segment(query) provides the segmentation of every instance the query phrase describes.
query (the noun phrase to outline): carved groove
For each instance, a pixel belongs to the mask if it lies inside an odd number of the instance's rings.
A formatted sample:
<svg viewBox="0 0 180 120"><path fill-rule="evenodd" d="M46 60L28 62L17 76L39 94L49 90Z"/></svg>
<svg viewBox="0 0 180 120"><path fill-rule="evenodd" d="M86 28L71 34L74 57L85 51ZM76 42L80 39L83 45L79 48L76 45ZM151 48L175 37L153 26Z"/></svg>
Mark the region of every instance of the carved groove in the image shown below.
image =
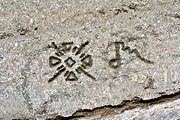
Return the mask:
<svg viewBox="0 0 180 120"><path fill-rule="evenodd" d="M120 50L120 46L121 44L121 49L122 51L126 51L130 54L134 53L135 54L137 58L146 63L150 64L154 64L154 62L147 59L141 56L140 52L136 49L132 49L128 46L126 46L124 42L115 42L115 46L116 58L110 60L109 62L109 66L112 68L116 69L122 65L121 61L122 59L121 60Z"/></svg>
<svg viewBox="0 0 180 120"><path fill-rule="evenodd" d="M51 82L60 75L64 72L65 72L64 75L66 81L75 81L79 79L75 73L76 71L79 74L83 73L92 79L96 79L91 74L84 70L85 69L92 66L93 62L92 60L92 56L91 55L87 55L84 53L81 54L82 50L86 47L85 46L89 44L88 40L87 42L83 43L79 48L75 46L73 48L73 42L67 42L63 43L60 45L59 46L57 45L53 42L49 46L49 48L52 48L56 50L55 54L56 56L50 56L49 59L49 66L52 67L56 67L57 65L61 65L55 69L59 71L51 78L50 78L48 82ZM71 56L70 56L66 59L64 61L62 56L67 55L65 54L69 52L70 52L76 56L78 56L81 62L80 66L74 69L76 70L68 70L73 68L73 67L77 67L75 66L76 62L77 64L76 59L75 59ZM68 69L67 71L66 69L67 67ZM59 57L56 57L57 55ZM61 62L62 61L64 62Z"/></svg>
<svg viewBox="0 0 180 120"><path fill-rule="evenodd" d="M146 63L151 64L155 63L154 62L147 59L141 56L140 52L136 49L132 49L128 46L127 45L126 47L124 42L119 42L117 43L121 44L122 47L121 50L126 51L128 51L129 54L134 53L136 56L138 58Z"/></svg>

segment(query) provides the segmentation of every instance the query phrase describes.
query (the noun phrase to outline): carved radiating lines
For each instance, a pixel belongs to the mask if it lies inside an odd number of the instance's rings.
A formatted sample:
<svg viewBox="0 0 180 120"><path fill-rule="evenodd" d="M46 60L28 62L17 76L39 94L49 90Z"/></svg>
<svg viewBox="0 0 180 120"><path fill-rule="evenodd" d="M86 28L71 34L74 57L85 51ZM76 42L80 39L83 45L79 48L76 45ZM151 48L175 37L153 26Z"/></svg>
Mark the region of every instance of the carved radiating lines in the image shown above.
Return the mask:
<svg viewBox="0 0 180 120"><path fill-rule="evenodd" d="M55 55L49 57L49 66L54 68L55 66L57 71L52 78L50 78L48 82L52 82L55 79L62 74L64 74L65 80L68 81L77 81L78 79L78 78L77 74L81 74L82 73L94 80L95 80L95 77L90 74L90 73L86 71L87 68L92 67L93 62L92 57L92 56L84 52L83 53L83 49L89 44L88 40L87 42L81 44L78 48L76 45L75 47L73 42L66 42L59 45L58 45L53 42L49 46L49 48L52 48L56 50ZM122 57L120 53L121 49L123 51L125 51L130 54L135 54L137 58L144 62L149 64L153 64L154 62L147 59L143 57L137 49L132 49L128 46L122 41L118 41L120 42L114 42L115 46L116 57L110 60L109 62L109 66L112 68L116 69L122 65Z"/></svg>
<svg viewBox="0 0 180 120"><path fill-rule="evenodd" d="M53 41L51 45L49 45L49 48L52 48L56 50L55 55L57 56L50 56L49 59L49 63L50 67L55 67L57 66L56 70L59 72L56 72L52 78L50 78L48 82L52 82L53 80L59 76L64 73L65 80L68 81L74 81L78 80L76 73L80 74L83 73L94 80L95 80L95 77L94 77L89 73L85 70L86 68L91 67L93 62L92 60L92 56L84 53L82 53L83 49L90 43L88 41L86 42L79 46L81 47L73 46L73 42L69 42L63 43L59 46L57 46ZM70 56L66 59L64 61L62 56L65 56L67 52L71 52L74 56L78 56L79 60L80 58L81 63L78 67L73 70L68 70L73 68L77 62L76 63L76 58L73 58L73 56Z"/></svg>

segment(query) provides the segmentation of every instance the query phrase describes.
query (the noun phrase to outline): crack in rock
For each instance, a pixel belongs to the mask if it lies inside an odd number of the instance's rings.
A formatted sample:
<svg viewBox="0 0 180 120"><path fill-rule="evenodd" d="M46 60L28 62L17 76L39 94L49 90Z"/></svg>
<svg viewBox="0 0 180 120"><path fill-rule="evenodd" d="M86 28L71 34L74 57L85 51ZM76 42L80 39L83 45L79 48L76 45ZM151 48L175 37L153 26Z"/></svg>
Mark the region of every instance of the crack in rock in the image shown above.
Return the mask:
<svg viewBox="0 0 180 120"><path fill-rule="evenodd" d="M171 101L176 100L180 98L180 91L173 94L165 95L163 95L157 98L146 100L141 99L143 98L135 97L131 100L124 100L121 104L115 105L108 105L99 107L92 109L87 109L77 110L72 116L66 117L62 117L64 116L59 115L54 118L49 118L46 120L75 120L79 118L95 116L95 115L99 115L104 116L116 114L116 111L121 111L117 113L121 113L127 110L132 110L132 109L140 107L141 108L148 108L149 106L153 106L153 105L162 103Z"/></svg>

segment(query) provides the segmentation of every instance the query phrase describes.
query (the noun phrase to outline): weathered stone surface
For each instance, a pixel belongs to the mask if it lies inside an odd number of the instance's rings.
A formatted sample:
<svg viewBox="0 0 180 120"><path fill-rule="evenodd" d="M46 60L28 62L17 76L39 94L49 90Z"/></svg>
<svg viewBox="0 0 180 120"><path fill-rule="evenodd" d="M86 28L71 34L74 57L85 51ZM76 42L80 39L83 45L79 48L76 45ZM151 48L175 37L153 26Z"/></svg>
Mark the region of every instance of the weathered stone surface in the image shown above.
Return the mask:
<svg viewBox="0 0 180 120"><path fill-rule="evenodd" d="M115 105L119 104L124 100L131 100L136 97L142 98L143 100L159 97L164 94L172 94L178 92L180 88L179 72L180 70L180 41L180 23L179 19L180 7L180 0L168 0L164 1L160 0L136 0L132 1L128 0L106 0L92 1L82 0L62 1L58 0L46 1L33 0L35 1L21 0L16 1L6 0L2 0L0 6L0 92L0 118L4 119L21 118L35 118L39 119L52 118L58 115L66 117L70 116L78 110L83 109L91 109L107 105ZM65 69L69 71L64 77ZM55 70L62 65L66 68L61 68ZM62 44L62 50L57 50ZM64 72L60 75L55 74L59 72ZM58 51L59 57L54 54ZM84 52L86 57L82 58ZM57 78L51 79L54 75ZM69 47L73 48L68 51Z"/></svg>
<svg viewBox="0 0 180 120"><path fill-rule="evenodd" d="M92 117L79 119L80 120L112 120L179 120L180 118L180 100L176 100L174 101L161 104L155 105L154 106L142 109L141 108L137 108L130 110L124 111L126 112L120 113L116 112L116 114L110 115L105 117L99 116Z"/></svg>

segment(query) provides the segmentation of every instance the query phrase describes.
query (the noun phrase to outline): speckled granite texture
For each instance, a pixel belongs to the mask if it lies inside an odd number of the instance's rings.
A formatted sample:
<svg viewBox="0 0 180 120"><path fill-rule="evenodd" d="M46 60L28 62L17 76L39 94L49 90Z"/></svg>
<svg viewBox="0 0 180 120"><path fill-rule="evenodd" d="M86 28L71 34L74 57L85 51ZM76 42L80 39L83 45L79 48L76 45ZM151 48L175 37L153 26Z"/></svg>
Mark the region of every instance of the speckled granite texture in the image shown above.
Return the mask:
<svg viewBox="0 0 180 120"><path fill-rule="evenodd" d="M130 101L135 99L150 100L160 98L164 95L170 95L177 94L180 90L180 6L180 0L1 0L0 3L0 119L40 119L57 118L58 115L65 118L73 116L77 111L86 110L91 110L105 106L117 106L128 100ZM160 119L160 117L167 116L163 119L172 119L179 115L179 102L178 98L173 102L167 103L167 101L155 105L150 108L134 108L121 114L113 115L104 119L120 119L124 116L139 119ZM167 112L161 111L167 106ZM171 111L171 106L176 108ZM155 111L152 116L150 111Z"/></svg>

